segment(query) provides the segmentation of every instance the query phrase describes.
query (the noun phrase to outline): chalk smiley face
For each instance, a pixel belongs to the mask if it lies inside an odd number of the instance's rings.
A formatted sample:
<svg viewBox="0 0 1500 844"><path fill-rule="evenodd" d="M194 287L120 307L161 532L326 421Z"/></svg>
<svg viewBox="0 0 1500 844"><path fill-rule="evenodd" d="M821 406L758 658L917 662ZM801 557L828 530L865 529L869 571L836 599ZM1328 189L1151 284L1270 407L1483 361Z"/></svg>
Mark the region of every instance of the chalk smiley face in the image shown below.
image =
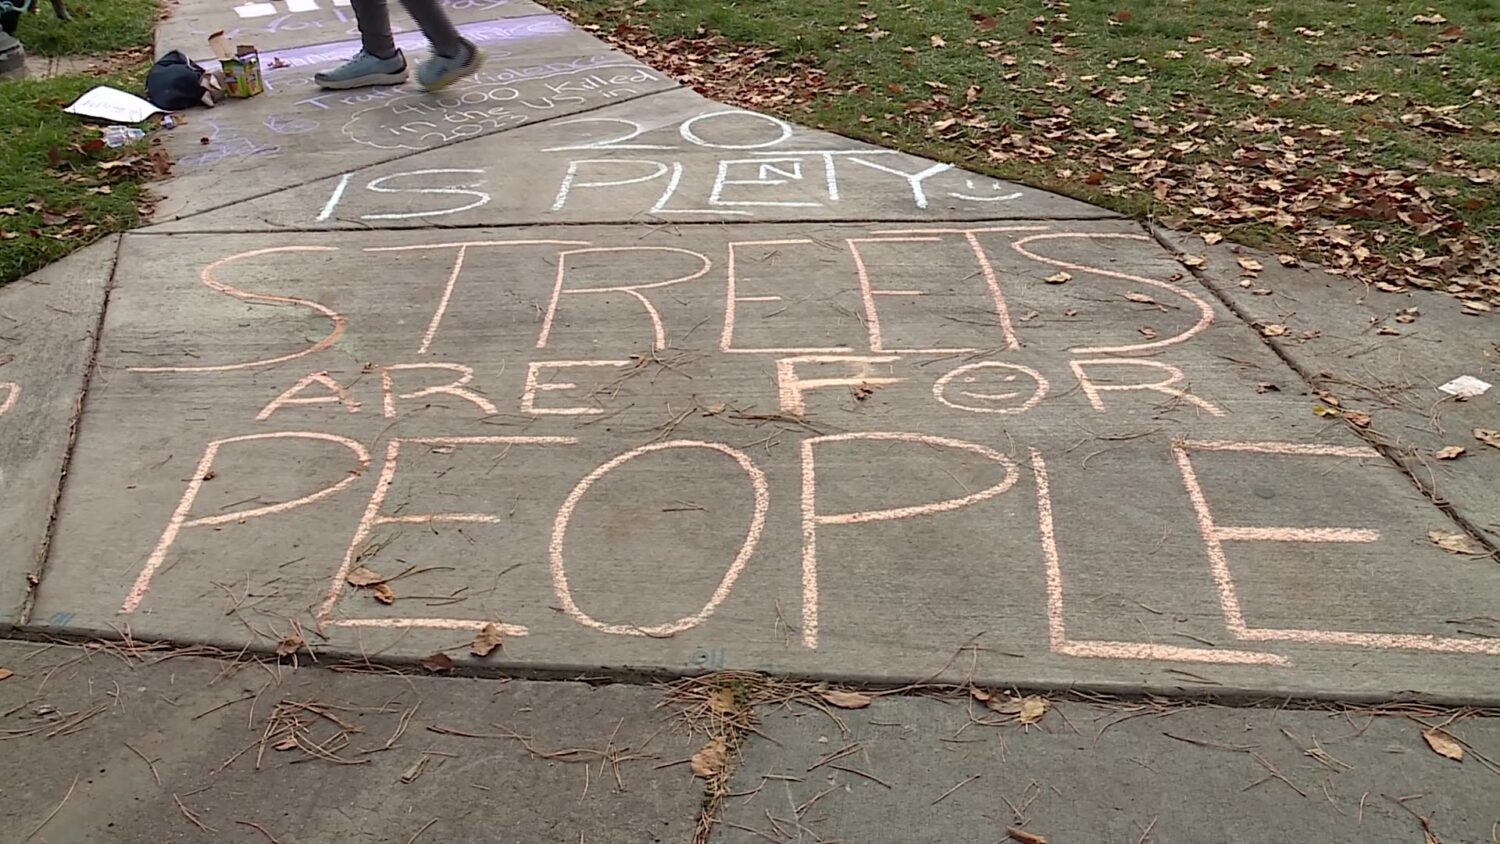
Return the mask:
<svg viewBox="0 0 1500 844"><path fill-rule="evenodd" d="M934 399L949 407L977 413L1004 414L1019 414L1031 409L1045 397L1049 388L1047 380L1038 372L1022 365L990 361L966 365L955 369L938 379L933 388Z"/></svg>

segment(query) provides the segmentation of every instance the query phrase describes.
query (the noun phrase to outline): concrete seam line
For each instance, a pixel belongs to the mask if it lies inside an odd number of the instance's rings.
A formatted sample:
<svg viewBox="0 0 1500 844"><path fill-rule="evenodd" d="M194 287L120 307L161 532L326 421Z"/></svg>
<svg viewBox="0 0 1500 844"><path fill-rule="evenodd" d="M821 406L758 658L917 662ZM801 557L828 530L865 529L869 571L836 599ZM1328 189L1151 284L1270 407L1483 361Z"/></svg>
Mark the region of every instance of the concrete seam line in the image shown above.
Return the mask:
<svg viewBox="0 0 1500 844"><path fill-rule="evenodd" d="M1165 696L1190 703L1237 708L1281 708L1323 710L1331 706L1358 710L1372 707L1420 704L1455 709L1468 708L1500 710L1500 690L1489 696L1436 696L1409 689L1398 692L1342 691L1287 692L1228 685L1213 687L1182 685L1168 691L1148 689L1129 681L1016 683L1004 678L974 681L982 688L1002 688L1023 694L1039 694L1062 700L1087 700L1108 697L1130 700ZM121 643L162 655L202 657L235 662L271 661L291 665L275 653L276 643L247 646L235 643L157 638L148 642L134 638L127 628L110 627L109 631L59 630L54 628L17 624L0 640L100 647ZM480 666L461 664L441 676L459 679L514 679L543 682L579 682L595 685L651 685L705 676L702 672L670 667L607 666L595 664L497 662ZM970 680L943 681L930 675L908 678L830 671L772 675L756 670L752 672L796 684L848 686L871 691L902 691L900 697L929 697L934 690L969 688ZM419 676L430 676L419 666L423 657L370 656L355 649L326 648L318 651L318 663L303 662L297 667L328 671L335 664L369 665Z"/></svg>
<svg viewBox="0 0 1500 844"><path fill-rule="evenodd" d="M445 150L483 138L492 138L497 135L502 135L506 132L513 132L517 129L524 129L529 126L542 126L555 120L561 120L565 117L576 117L580 114L589 114L602 108L608 108L613 105L618 105L651 96L682 90L682 83L672 79L672 87L654 91L646 91L646 93L600 103L596 105L563 114L557 114L550 117L545 117L531 123L523 123L518 126L512 126L493 132L487 132L482 135L475 135L470 138L463 138L438 148ZM188 214L182 214L167 220L160 220L160 222L180 222L209 214L249 202L253 202L257 199L265 199L269 196L275 196L279 193L286 193L290 190L295 190L326 178L332 178L336 175L343 175L337 172L332 175L319 175L313 178L283 187L278 187L263 193L258 193L218 205ZM358 166L343 172L347 174L352 174L383 165L409 159L414 156L418 156L436 150L411 150L406 153ZM366 228L375 228L375 226L366 226ZM257 234L264 234L264 232L257 232ZM655 71L655 66L650 68Z"/></svg>
<svg viewBox="0 0 1500 844"><path fill-rule="evenodd" d="M97 361L105 318L115 284L126 233L115 235L114 251L104 283L104 293L93 330L82 380L71 414L61 466L49 505L47 523L29 575L32 579L22 603L16 626L29 624L46 569L60 509L60 504L78 439L78 433L89 389L97 368Z"/></svg>
<svg viewBox="0 0 1500 844"><path fill-rule="evenodd" d="M133 235L171 236L186 235L260 235L289 233L304 234L318 234L375 231L386 232L413 232L431 230L488 230L493 229L632 226L671 224L674 228L743 226L804 225L904 225L921 226L1010 224L1034 222L1127 222L1128 218L1117 216L1068 216L1064 215L950 220L915 221L909 218L860 217L809 219L713 220L679 221L647 219L638 220L552 221L497 223L430 223L419 226L380 226L364 225L356 228L334 227L279 227L272 229L191 229L155 230L151 227L131 231Z"/></svg>

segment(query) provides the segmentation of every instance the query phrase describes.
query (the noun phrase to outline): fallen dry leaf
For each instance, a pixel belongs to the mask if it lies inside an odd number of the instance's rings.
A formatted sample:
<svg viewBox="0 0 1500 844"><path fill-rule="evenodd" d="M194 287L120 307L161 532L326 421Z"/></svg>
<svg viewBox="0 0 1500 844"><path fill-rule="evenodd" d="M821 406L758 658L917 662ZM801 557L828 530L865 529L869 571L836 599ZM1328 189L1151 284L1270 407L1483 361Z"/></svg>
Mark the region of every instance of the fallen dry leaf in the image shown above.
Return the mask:
<svg viewBox="0 0 1500 844"><path fill-rule="evenodd" d="M1223 241L1224 239L1224 235L1216 232L1209 232L1211 233L1206 233L1202 236L1204 241L1207 245L1214 245Z"/></svg>
<svg viewBox="0 0 1500 844"><path fill-rule="evenodd" d="M1046 698L1038 696L1030 696L1019 698L1005 696L988 698L984 701L989 709L1001 714L1015 715L1022 724L1034 724L1042 720L1051 705Z"/></svg>
<svg viewBox="0 0 1500 844"><path fill-rule="evenodd" d="M1199 268L1204 267L1207 263L1207 259L1202 256L1190 254L1183 254L1178 257L1178 260L1185 265L1192 268Z"/></svg>
<svg viewBox="0 0 1500 844"><path fill-rule="evenodd" d="M723 738L715 738L691 757L690 764L692 770L695 775L710 780L724 772L728 756L728 746Z"/></svg>
<svg viewBox="0 0 1500 844"><path fill-rule="evenodd" d="M1269 337L1278 337L1287 334L1287 326L1280 324L1268 324L1261 326L1260 330L1263 335Z"/></svg>
<svg viewBox="0 0 1500 844"><path fill-rule="evenodd" d="M1237 259L1238 265L1247 272L1252 273L1256 273L1261 272L1264 268L1263 264L1254 258L1242 256Z"/></svg>
<svg viewBox="0 0 1500 844"><path fill-rule="evenodd" d="M1362 428L1368 428L1372 421L1370 414L1362 411L1354 410L1348 410L1343 413L1344 418L1357 427Z"/></svg>
<svg viewBox="0 0 1500 844"><path fill-rule="evenodd" d="M1458 532L1431 530L1428 535L1430 540L1445 551L1457 555L1482 555L1486 553L1484 548L1468 535Z"/></svg>
<svg viewBox="0 0 1500 844"><path fill-rule="evenodd" d="M708 702L711 710L718 714L727 715L735 712L739 709L733 690L729 688L718 688L710 693Z"/></svg>
<svg viewBox="0 0 1500 844"><path fill-rule="evenodd" d="M476 635L471 646L471 654L480 657L485 657L502 645L503 635L499 627L493 623L486 623Z"/></svg>
<svg viewBox="0 0 1500 844"><path fill-rule="evenodd" d="M1023 699L1007 696L988 696L982 699L988 709L1001 714L1017 715L1021 712L1022 700Z"/></svg>
<svg viewBox="0 0 1500 844"><path fill-rule="evenodd" d="M1449 734L1439 728L1430 728L1422 732L1422 736L1430 748L1436 753L1444 757L1455 761L1462 762L1464 757L1464 750L1462 745Z"/></svg>
<svg viewBox="0 0 1500 844"><path fill-rule="evenodd" d="M992 694L984 690L977 688L973 688L971 691L971 695L975 701L986 703L993 698Z"/></svg>
<svg viewBox="0 0 1500 844"><path fill-rule="evenodd" d="M820 697L826 702L835 707L846 709L861 709L869 706L872 701L871 696L859 692L831 690L820 693Z"/></svg>
<svg viewBox="0 0 1500 844"><path fill-rule="evenodd" d="M1472 432L1474 437L1481 442L1489 446L1500 449L1500 430L1487 429L1481 428L1474 428Z"/></svg>
<svg viewBox="0 0 1500 844"><path fill-rule="evenodd" d="M14 676L14 671L0 666L0 682Z"/></svg>
<svg viewBox="0 0 1500 844"><path fill-rule="evenodd" d="M1438 450L1435 454L1435 457L1440 460L1453 460L1458 458L1467 453L1465 448L1461 446L1448 446Z"/></svg>
<svg viewBox="0 0 1500 844"><path fill-rule="evenodd" d="M442 652L437 652L421 660L419 664L425 670L432 673L439 673L453 670L455 664L451 657Z"/></svg>
<svg viewBox="0 0 1500 844"><path fill-rule="evenodd" d="M1155 299L1148 295L1132 291L1124 294L1125 298L1130 301L1145 304L1159 304Z"/></svg>
<svg viewBox="0 0 1500 844"><path fill-rule="evenodd" d="M1280 254L1277 256L1280 264L1286 267L1295 267L1300 266L1300 261L1296 256L1288 254Z"/></svg>
<svg viewBox="0 0 1500 844"><path fill-rule="evenodd" d="M386 583L382 582L375 585L373 589L373 597L380 603L384 605L391 605L395 603L397 597L392 587Z"/></svg>
<svg viewBox="0 0 1500 844"><path fill-rule="evenodd" d="M1429 15L1416 15L1411 19L1412 23L1428 25L1439 25L1447 22L1447 20L1442 14L1431 14Z"/></svg>
<svg viewBox="0 0 1500 844"><path fill-rule="evenodd" d="M946 46L946 41L942 36L936 35L930 36L930 43L933 48L942 48Z"/></svg>
<svg viewBox="0 0 1500 844"><path fill-rule="evenodd" d="M1019 718L1021 724L1030 725L1041 721L1050 707L1049 701L1045 698L1037 696L1028 696L1021 701L1021 708Z"/></svg>
<svg viewBox="0 0 1500 844"><path fill-rule="evenodd" d="M279 642L275 652L278 657L284 657L292 655L307 646L306 642L302 637L295 635L288 635Z"/></svg>
<svg viewBox="0 0 1500 844"><path fill-rule="evenodd" d="M1062 284L1068 282L1072 277L1068 272L1059 272L1046 278L1045 281L1050 284Z"/></svg>
<svg viewBox="0 0 1500 844"><path fill-rule="evenodd" d="M1048 844L1048 839L1044 836L1029 832L1013 827L1007 827L1007 834L1009 838L1021 844Z"/></svg>
<svg viewBox="0 0 1500 844"><path fill-rule="evenodd" d="M348 584L355 587L367 587L386 582L386 578L374 571L363 566L358 566L349 572L345 579Z"/></svg>

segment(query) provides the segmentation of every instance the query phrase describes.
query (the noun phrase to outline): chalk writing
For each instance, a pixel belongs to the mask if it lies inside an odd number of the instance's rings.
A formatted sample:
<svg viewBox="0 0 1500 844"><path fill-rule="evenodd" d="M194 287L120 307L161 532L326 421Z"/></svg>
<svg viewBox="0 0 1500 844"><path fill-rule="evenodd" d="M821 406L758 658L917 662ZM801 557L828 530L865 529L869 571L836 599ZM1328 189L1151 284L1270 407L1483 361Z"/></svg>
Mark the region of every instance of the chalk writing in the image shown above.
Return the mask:
<svg viewBox="0 0 1500 844"><path fill-rule="evenodd" d="M175 162L176 166L187 169L196 169L209 167L228 161L238 162L254 157L273 157L280 153L280 146L260 142L242 128L221 126L217 121L209 120L208 125L207 143L203 151L180 156Z"/></svg>
<svg viewBox="0 0 1500 844"><path fill-rule="evenodd" d="M1032 575L1037 646L1060 658L1287 667L1310 647L1500 656L1500 640L1420 629L1421 620L1373 619L1371 630L1311 617L1299 626L1264 604L1263 572L1237 569L1238 555L1269 547L1359 548L1411 539L1402 523L1291 524L1292 503L1259 510L1213 479L1217 460L1257 466L1304 459L1372 472L1389 471L1366 445L1244 437L1249 391L1189 352L1215 319L1210 301L1162 263L1136 262L1128 273L1085 257L1081 244L1137 243L1143 236L1117 230L944 224L757 237L694 226L667 245L610 239L587 227L565 227L570 237L409 238L377 246L307 242L225 255L203 267L188 296L228 296L235 318L284 338L268 351L128 367L131 378L241 385L242 429L206 439L194 470L161 506L165 526L141 555L120 611L141 611L157 578L202 576L170 562L217 535L246 537L305 518L336 526L337 547L317 571L330 579L311 618L320 628L474 630L494 620L480 613L383 609L352 599L346 578L402 526L423 526L404 540L439 550L439 528L462 534L479 566L494 547L538 570L501 629L510 636L567 628L639 641L701 633L768 602L766 591L793 590L789 622L775 602L776 628L791 648L822 652L853 635L840 608L842 577L869 579L879 566L935 566L953 549L955 531L978 530L964 547L1010 583ZM1154 427L1093 438L1135 445L1125 497L1152 482L1181 521L1183 579L1200 578L1210 613L1192 618L1225 641L1196 647L1126 627L1100 629L1076 543L1089 534L1065 496L1098 483L1092 458L1049 436L1122 420ZM698 595L669 611L631 611L588 574L626 554L596 538L627 536L646 508L617 506L612 494L623 485L643 496L669 490L674 503L649 512L702 514L713 552L690 552ZM489 199L476 170L452 168L341 179L324 212L335 215L353 189L451 203L436 210L379 213L452 213ZM203 485L235 462L296 447L319 454L271 504L252 496L216 510ZM413 295L393 325L349 304L339 280L375 263ZM724 183L750 189L809 179L806 161L736 158ZM1137 289L1151 289L1159 335L1143 343L1131 324L1071 320L1080 307L1102 314L1139 314ZM710 503L674 498L707 478L728 483ZM288 265L312 260L328 265L314 293ZM699 647L686 660L699 668L724 668L724 651ZM677 132L705 142L722 112ZM20 387L0 382L0 414L14 406ZM541 520L510 520L522 501L543 510ZM644 136L610 127L609 144L632 145ZM462 531L504 531L504 542L484 544ZM777 124L766 121L767 136L743 144L781 143ZM547 457L541 461L504 463L511 450ZM1060 268L1075 276L1066 286L1042 280ZM346 358L360 339L380 354ZM451 461L437 472L420 471L422 458ZM635 175L669 175L653 164ZM579 167L572 187L590 187Z"/></svg>
<svg viewBox="0 0 1500 844"><path fill-rule="evenodd" d="M599 201L637 203L641 214L677 219L752 217L768 208L833 212L847 202L887 201L915 214L958 208L986 210L1024 198L1013 186L888 150L858 147L828 148L826 141L777 118L738 109L718 109L660 127L621 117L591 115L558 121L552 125L577 132L578 138L542 148L525 170L528 180L555 169L557 189L537 212L571 213ZM518 126L550 111L631 95L661 80L650 71L634 66L614 68L570 62L509 69L498 75L481 73L472 83L438 97L399 96L393 91L348 95L322 93L300 101L321 108L352 104L356 96L368 97L370 105L345 124L346 136L375 147L416 149ZM362 219L401 219L377 197L361 193L356 198ZM503 184L517 174L479 168L476 174L493 184ZM531 200L531 181L517 201ZM422 180L404 182L415 189Z"/></svg>
<svg viewBox="0 0 1500 844"><path fill-rule="evenodd" d="M436 97L425 94L406 94L389 98L355 113L343 126L342 133L351 140L382 149L425 149L465 138L518 126L560 110L577 109L592 101L613 99L639 94L665 81L656 71L616 59L605 62L591 58L492 72L482 72ZM322 106L332 98L321 95L304 101Z"/></svg>

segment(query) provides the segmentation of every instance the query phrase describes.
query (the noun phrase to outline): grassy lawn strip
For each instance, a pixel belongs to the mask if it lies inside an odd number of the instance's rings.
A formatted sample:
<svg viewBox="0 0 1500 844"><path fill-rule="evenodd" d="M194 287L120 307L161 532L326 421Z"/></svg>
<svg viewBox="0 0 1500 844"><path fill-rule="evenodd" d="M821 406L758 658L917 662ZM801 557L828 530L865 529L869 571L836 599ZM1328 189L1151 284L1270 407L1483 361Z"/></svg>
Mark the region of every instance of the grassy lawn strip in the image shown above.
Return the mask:
<svg viewBox="0 0 1500 844"><path fill-rule="evenodd" d="M989 0L563 0L562 5L585 26L716 98L775 113L811 125L1069 195L1116 210L1282 252L1284 262L1304 258L1393 292L1411 286L1443 289L1460 297L1472 314L1500 310L1500 5L1492 0L1458 0L1437 5L1309 0L1017 0L1000 6Z"/></svg>
<svg viewBox="0 0 1500 844"><path fill-rule="evenodd" d="M71 0L67 5L73 21L60 21L53 12L49 0L33 0L40 8L33 14L26 14L19 25L18 35L29 55L50 56L72 56L95 55L133 49L150 48L160 13L158 0Z"/></svg>
<svg viewBox="0 0 1500 844"><path fill-rule="evenodd" d="M92 0L71 4L72 22L56 21L49 7L23 18L18 34L29 52L73 55L114 51L101 64L117 69L107 75L65 75L46 80L31 79L0 81L0 285L19 278L109 234L138 225L149 202L144 183L166 172L166 158L143 143L112 150L101 141L101 128L61 110L94 85L106 84L140 94L145 70L149 65L151 37L158 14L153 0Z"/></svg>

